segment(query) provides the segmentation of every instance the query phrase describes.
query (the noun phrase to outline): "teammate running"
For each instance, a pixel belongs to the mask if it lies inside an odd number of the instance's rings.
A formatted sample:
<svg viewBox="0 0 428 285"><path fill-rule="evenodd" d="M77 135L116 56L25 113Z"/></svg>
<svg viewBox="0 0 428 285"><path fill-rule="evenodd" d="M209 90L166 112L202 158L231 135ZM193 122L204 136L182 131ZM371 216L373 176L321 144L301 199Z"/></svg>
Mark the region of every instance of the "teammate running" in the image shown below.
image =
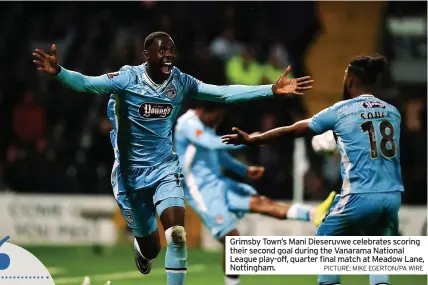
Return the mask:
<svg viewBox="0 0 428 285"><path fill-rule="evenodd" d="M124 66L117 72L92 77L68 70L58 65L56 47L52 44L52 55L48 55L37 48L33 54L38 69L53 76L68 87L76 91L98 94L111 94L107 112L114 129L111 133L111 142L114 149L115 159L111 177L114 195L123 214L135 237L134 243L136 264L142 274L148 274L151 269L151 262L158 254L160 250L159 234L155 217L157 211L164 229L167 245L165 264L168 285L183 285L187 266L187 250L184 223L184 195L182 185L182 172L179 165L178 157L172 150L172 127L180 108L183 98L194 94L196 98L228 103L293 94L302 95L304 91L312 88L313 82L309 76L290 80L286 76L290 70L290 66L274 85L248 86L217 86L206 84L182 72L174 66L176 61L176 47L170 36L163 32L154 32L145 39L144 52L146 63L138 66Z"/></svg>
<svg viewBox="0 0 428 285"><path fill-rule="evenodd" d="M341 162L341 171L343 182L341 193L333 203L325 219L318 229L317 236L351 236L356 235L379 236L393 236L398 235L398 213L401 203L401 194L404 190L401 176L400 159L400 129L401 115L395 107L373 96L373 90L379 75L385 66L387 62L382 55L356 57L350 63L345 72L344 83L344 101L339 102L315 115L310 119L300 121L291 126L278 128L259 135L251 136L236 128L232 129L238 133L221 137L226 144L235 144L258 145L267 143L282 136L300 137L308 133L320 134L332 129L336 137L336 142L342 157ZM340 275L322 275L318 277L319 285L335 285L340 284ZM389 277L386 275L370 275L370 285L389 285Z"/></svg>
<svg viewBox="0 0 428 285"><path fill-rule="evenodd" d="M305 221L312 221L318 226L324 217L333 200L335 192L331 193L327 200L316 208L299 204L289 204L276 202L266 197L258 195L256 190L249 185L237 182L224 176L222 172L222 167L241 176L256 180L260 179L264 173L264 167L248 166L234 159L227 151L239 148L221 143L221 137L216 135L215 128L222 122L225 111L221 104L201 101L195 110L190 110L179 118L174 137L175 147L184 171L185 196L189 204L200 217L213 236L224 245L226 236L239 236L235 221L235 216L240 218L246 213L257 213L280 219L293 219ZM239 285L239 276L225 276L225 285ZM223 254L223 270L225 265Z"/></svg>

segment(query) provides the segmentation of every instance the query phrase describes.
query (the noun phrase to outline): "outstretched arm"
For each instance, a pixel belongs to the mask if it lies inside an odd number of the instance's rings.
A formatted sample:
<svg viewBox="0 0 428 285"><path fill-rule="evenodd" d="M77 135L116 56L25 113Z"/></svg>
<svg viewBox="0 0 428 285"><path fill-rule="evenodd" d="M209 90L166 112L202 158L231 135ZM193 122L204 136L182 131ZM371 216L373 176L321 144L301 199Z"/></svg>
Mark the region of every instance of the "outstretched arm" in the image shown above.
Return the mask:
<svg viewBox="0 0 428 285"><path fill-rule="evenodd" d="M224 151L220 151L218 152L219 156L219 159L220 163L224 168L237 174L243 177L247 176L248 166L232 157L228 152Z"/></svg>
<svg viewBox="0 0 428 285"><path fill-rule="evenodd" d="M236 133L222 136L222 141L226 144L238 145L242 144L251 146L268 144L269 143L284 136L296 137L300 137L304 136L310 132L309 123L311 119L307 119L298 122L290 126L281 127L273 129L258 135L249 135L243 131L237 128L233 128L232 131Z"/></svg>
<svg viewBox="0 0 428 285"><path fill-rule="evenodd" d="M224 103L228 103L245 102L250 100L266 98L273 97L272 85L249 86L241 85L218 86L199 82L197 85L197 90L195 95L195 99L212 101Z"/></svg>
<svg viewBox="0 0 428 285"><path fill-rule="evenodd" d="M311 130L309 126L311 119L307 119L305 120L301 120L290 126L276 128L253 137L255 144L259 145L266 144L279 138L286 136L294 138L301 137L311 133Z"/></svg>
<svg viewBox="0 0 428 285"><path fill-rule="evenodd" d="M336 114L333 108L331 107L322 111L310 119L302 120L290 126L281 127L267 131L267 132L257 135L249 135L243 131L237 128L231 129L236 133L222 136L222 141L226 144L238 145L242 144L247 145L260 145L267 144L283 136L294 137L294 138L306 136L308 134L320 134L333 129L336 121Z"/></svg>
<svg viewBox="0 0 428 285"><path fill-rule="evenodd" d="M86 76L80 73L73 71L68 70L60 66L60 71L56 77L56 79L71 89L78 92L84 92L96 94L108 94L117 92L117 91L125 88L129 84L130 78L128 71L122 71L117 72L94 77L95 76Z"/></svg>
<svg viewBox="0 0 428 285"><path fill-rule="evenodd" d="M179 127L187 139L193 144L197 146L212 150L233 150L241 148L230 145L226 145L222 143L221 137L214 134L204 129L203 124L197 121L189 121Z"/></svg>
<svg viewBox="0 0 428 285"><path fill-rule="evenodd" d="M38 49L36 49L33 55L36 59L32 61L37 65L39 70L51 75L68 87L78 92L85 92L99 94L106 94L113 93L124 88L129 84L130 78L129 71L125 70L125 69L118 72L102 75L97 77L87 76L77 72L67 70L59 65L57 57L56 46L52 44L52 55L49 55Z"/></svg>
<svg viewBox="0 0 428 285"><path fill-rule="evenodd" d="M113 73L106 74L99 76L87 76L75 71L68 70L62 67L61 66L61 70L56 77L57 80L69 88L77 92L84 92L96 94L108 94L117 92L117 91L125 88L129 83L130 77L127 71L121 71Z"/></svg>
<svg viewBox="0 0 428 285"><path fill-rule="evenodd" d="M198 146L212 150L235 150L241 148L236 146L223 144L220 136L218 136L204 132L202 129L197 129L197 130L193 132L191 130L188 134L188 138L191 143L197 146Z"/></svg>
<svg viewBox="0 0 428 285"><path fill-rule="evenodd" d="M287 78L287 74L291 71L290 65L274 85L268 85L250 86L240 85L218 86L204 83L189 76L189 80L193 82L196 99L213 101L225 103L243 102L251 100L271 97L275 95L302 95L305 90L313 89L311 85L314 81L308 76L295 79L291 79Z"/></svg>

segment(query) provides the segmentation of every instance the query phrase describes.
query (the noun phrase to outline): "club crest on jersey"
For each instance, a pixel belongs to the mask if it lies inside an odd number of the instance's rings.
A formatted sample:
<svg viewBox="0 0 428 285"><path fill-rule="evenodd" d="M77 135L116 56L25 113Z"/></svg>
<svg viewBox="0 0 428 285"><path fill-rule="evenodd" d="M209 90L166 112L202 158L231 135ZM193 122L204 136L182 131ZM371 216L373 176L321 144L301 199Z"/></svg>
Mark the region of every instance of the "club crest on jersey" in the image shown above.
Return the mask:
<svg viewBox="0 0 428 285"><path fill-rule="evenodd" d="M173 85L166 87L165 91L167 95L168 98L171 99L175 98L177 94L176 87Z"/></svg>
<svg viewBox="0 0 428 285"><path fill-rule="evenodd" d="M170 104L149 103L144 103L139 107L139 111L140 115L144 118L167 118L171 113L174 107Z"/></svg>

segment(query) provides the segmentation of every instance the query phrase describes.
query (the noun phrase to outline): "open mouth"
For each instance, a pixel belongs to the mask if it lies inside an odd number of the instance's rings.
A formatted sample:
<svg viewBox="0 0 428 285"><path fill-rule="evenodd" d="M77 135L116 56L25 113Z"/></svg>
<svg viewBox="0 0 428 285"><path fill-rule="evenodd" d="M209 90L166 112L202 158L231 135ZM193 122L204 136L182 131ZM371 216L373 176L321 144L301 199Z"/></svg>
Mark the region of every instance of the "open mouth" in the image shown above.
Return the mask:
<svg viewBox="0 0 428 285"><path fill-rule="evenodd" d="M164 62L161 66L161 72L164 74L169 74L171 71L173 66L172 62Z"/></svg>

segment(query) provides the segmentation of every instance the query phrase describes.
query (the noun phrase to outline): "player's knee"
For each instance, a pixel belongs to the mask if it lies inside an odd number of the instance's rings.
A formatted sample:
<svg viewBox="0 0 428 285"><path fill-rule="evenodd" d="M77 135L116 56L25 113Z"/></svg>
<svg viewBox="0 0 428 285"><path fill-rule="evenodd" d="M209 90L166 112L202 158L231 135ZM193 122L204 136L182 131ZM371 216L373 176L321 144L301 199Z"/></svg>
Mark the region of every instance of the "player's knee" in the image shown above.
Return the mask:
<svg viewBox="0 0 428 285"><path fill-rule="evenodd" d="M169 244L173 244L180 247L185 245L186 239L186 232L183 226L174 226L170 228L169 228L165 231L165 235L167 243Z"/></svg>

